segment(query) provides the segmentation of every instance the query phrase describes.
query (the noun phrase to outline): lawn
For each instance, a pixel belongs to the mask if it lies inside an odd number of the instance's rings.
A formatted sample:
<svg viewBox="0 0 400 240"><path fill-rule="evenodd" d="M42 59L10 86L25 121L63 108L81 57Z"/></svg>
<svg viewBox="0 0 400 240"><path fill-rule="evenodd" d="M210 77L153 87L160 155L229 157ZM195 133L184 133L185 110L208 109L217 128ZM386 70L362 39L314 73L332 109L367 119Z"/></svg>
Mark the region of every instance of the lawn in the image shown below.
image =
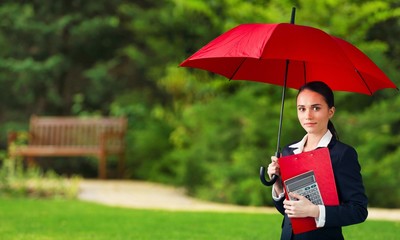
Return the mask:
<svg viewBox="0 0 400 240"><path fill-rule="evenodd" d="M19 240L32 239L44 240L51 239L114 239L126 240L131 239L139 240L154 239L208 239L228 240L241 239L279 239L281 216L274 214L230 213L206 212L177 212L150 210L142 210L111 207L74 200L48 200L4 198L0 198L0 233L1 239ZM390 222L369 220L365 223L344 228L345 239L399 239L400 231L400 222Z"/></svg>

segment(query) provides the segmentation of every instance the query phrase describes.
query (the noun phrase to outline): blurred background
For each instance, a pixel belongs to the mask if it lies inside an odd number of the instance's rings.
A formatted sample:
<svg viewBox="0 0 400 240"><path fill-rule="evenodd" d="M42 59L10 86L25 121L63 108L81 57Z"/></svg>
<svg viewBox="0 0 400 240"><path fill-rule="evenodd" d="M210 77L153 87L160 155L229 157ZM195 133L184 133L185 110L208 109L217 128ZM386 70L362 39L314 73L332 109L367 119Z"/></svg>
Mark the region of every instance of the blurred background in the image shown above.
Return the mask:
<svg viewBox="0 0 400 240"><path fill-rule="evenodd" d="M296 24L312 26L349 41L369 56L389 77L396 85L400 87L400 3L396 0L220 0L99 0L95 1L75 0L2 0L0 6L0 134L0 148L6 152L8 131L28 130L30 116L127 116L129 124L126 140L126 178L153 181L184 187L191 196L214 201L258 206L271 204L270 190L261 185L258 176L260 166L268 163L276 148L281 92L281 87L245 81L231 81L205 71L177 67L181 62L211 40L231 28L243 23L268 23L289 22L292 6L297 7ZM341 140L357 148L367 193L372 207L400 207L400 146L400 94L397 90L387 89L378 92L371 97L353 93L335 92L337 112L333 120ZM76 174L89 178L96 178L98 162L94 159L44 160L38 162L43 169L51 169L66 177ZM286 145L305 135L297 120L295 102L296 91L289 90L286 102L281 143Z"/></svg>

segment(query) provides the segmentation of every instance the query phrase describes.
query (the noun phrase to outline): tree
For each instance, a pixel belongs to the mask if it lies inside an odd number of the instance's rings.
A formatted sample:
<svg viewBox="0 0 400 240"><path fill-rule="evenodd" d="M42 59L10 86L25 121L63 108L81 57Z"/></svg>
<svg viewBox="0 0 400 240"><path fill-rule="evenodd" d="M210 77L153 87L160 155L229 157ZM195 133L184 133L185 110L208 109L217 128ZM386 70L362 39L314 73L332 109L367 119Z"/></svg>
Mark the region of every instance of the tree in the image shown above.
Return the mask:
<svg viewBox="0 0 400 240"><path fill-rule="evenodd" d="M350 41L374 60L399 87L398 54L399 45L395 33L399 24L399 4L394 0L350 0L287 0L253 1L229 0L219 1L183 0L139 1L117 0L92 2L80 0L62 1L5 1L0 7L0 83L3 87L0 120L3 124L3 131L17 124L26 126L30 114L51 115L123 115L129 118L129 130L127 140L130 177L160 181L186 186L191 194L221 201L258 205L270 203L268 194L258 181L258 167L267 161L275 148L281 88L264 84L244 82L232 82L204 71L178 68L178 64L208 42L225 31L241 23L252 22L289 22L292 7L297 6L296 24L313 26ZM394 161L398 153L397 137L399 133L398 121L392 108L396 104L383 104L397 101L399 96L390 91L381 91L372 97L346 93L336 93L337 114L334 120L342 140L359 149L359 154L372 204L378 206L395 202L392 198L385 203L377 196L376 183L393 173L389 166L397 167ZM282 144L286 144L304 134L298 125L294 109L296 91L288 91ZM371 110L379 112L379 121ZM374 181L372 176L378 176L380 180ZM384 173L375 171L384 168Z"/></svg>
<svg viewBox="0 0 400 240"><path fill-rule="evenodd" d="M242 83L229 85L215 79L209 79L210 75L193 70L182 70L181 72L171 71L160 82L160 86L164 88L174 101L171 111L174 120L170 123L173 128L170 138L174 146L168 156L167 162L173 162L176 168L168 172L173 179L181 179L192 194L206 198L243 204L268 204L270 197L265 197L260 189L260 184L254 178L257 173L259 165L268 158L266 149L274 149L275 126L267 125L268 130L264 129L266 119L277 119L280 91L273 93L272 87ZM388 60L383 52L387 49L384 42L368 41L367 35L372 27L397 15L390 5L382 1L369 1L364 3L344 1L298 1L297 23L320 27L334 35L347 39L372 57L380 66ZM347 117L340 117L336 120L342 139L360 149L360 162L366 169L374 165L363 157L372 149L361 138L353 139L355 127L350 123L354 117L363 116L381 101L387 100L388 95L378 94L373 98L347 93L337 93L337 106L340 106L340 113ZM242 11L240 16L227 14L233 8L237 1L226 1L222 10L210 4L206 16L214 16L208 11L217 12L225 27L233 19L252 19L257 22L257 17L253 18L246 14L254 14L253 8L260 9L257 3L239 7ZM297 126L296 116L285 111L285 132L293 133L293 136L285 136L282 142L287 144L295 136L300 136L304 133ZM272 9L276 10L278 6L285 9L290 9L290 3L270 1L264 8L267 16L271 16ZM367 170L365 174L367 188L372 188L370 174ZM371 191L371 204L382 204ZM280 16L269 20L273 22L282 21L282 12L278 11ZM294 103L294 94L288 94L287 103ZM248 125L254 127L254 131L248 131ZM382 153L386 149L385 145L380 145ZM249 94L241 95L254 91L259 94ZM260 109L269 109L259 114ZM386 143L391 138L383 137ZM192 73L194 77L188 76L186 72ZM208 83L208 88L200 86ZM389 122L390 127L396 122ZM202 45L207 44L207 38ZM255 105L260 107L252 109ZM191 88L185 88L188 84ZM260 106L260 102L266 104ZM208 93L205 98L204 92Z"/></svg>
<svg viewBox="0 0 400 240"><path fill-rule="evenodd" d="M4 117L14 120L19 119L25 119L31 114L49 114L64 115L73 114L72 109L75 94L83 94L85 108L102 113L108 113L106 102L110 103L117 92L129 85L128 79L117 79L117 75L113 73L121 63L115 59L115 51L129 40L128 32L121 27L121 20L117 14L118 6L121 0L90 3L83 1L48 1L44 3L40 1L4 1L0 9L0 15L3 20L0 29L0 66L1 70L0 83L4 86L8 86L8 91L4 91L2 95ZM11 113L19 111L24 113L18 116Z"/></svg>

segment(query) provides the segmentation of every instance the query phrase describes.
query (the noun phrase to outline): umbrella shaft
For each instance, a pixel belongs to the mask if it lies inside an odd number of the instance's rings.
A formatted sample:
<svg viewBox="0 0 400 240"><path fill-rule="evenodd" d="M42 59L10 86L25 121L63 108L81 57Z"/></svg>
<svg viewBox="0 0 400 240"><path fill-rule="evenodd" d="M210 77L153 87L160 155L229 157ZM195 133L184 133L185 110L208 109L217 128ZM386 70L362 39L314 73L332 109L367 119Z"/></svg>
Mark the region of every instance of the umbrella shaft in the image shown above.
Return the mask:
<svg viewBox="0 0 400 240"><path fill-rule="evenodd" d="M288 72L290 60L286 60L286 66L284 78L284 83L282 89L282 97L281 104L280 115L278 131L278 135L276 153L276 157L279 157L280 149L281 134L282 130L282 126L284 110L284 106L286 93L287 79Z"/></svg>
<svg viewBox="0 0 400 240"><path fill-rule="evenodd" d="M286 66L284 78L284 82L282 90L282 97L280 113L279 125L278 132L277 146L276 151L275 153L276 157L280 157L280 141L282 126L283 115L284 109L284 104L286 92L287 83L287 79L289 64L290 61L287 58L286 62ZM293 24L295 23L295 18L296 8L294 7L293 6L291 14L291 18L290 23Z"/></svg>

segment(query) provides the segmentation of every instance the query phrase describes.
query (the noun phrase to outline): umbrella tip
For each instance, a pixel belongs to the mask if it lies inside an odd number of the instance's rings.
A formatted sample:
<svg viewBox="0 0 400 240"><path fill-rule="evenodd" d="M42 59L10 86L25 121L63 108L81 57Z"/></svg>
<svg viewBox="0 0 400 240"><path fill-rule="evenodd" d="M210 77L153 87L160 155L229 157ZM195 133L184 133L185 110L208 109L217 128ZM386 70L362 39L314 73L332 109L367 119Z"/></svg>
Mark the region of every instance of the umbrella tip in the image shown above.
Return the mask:
<svg viewBox="0 0 400 240"><path fill-rule="evenodd" d="M295 23L295 17L296 7L292 7L291 19L290 23L293 24Z"/></svg>

